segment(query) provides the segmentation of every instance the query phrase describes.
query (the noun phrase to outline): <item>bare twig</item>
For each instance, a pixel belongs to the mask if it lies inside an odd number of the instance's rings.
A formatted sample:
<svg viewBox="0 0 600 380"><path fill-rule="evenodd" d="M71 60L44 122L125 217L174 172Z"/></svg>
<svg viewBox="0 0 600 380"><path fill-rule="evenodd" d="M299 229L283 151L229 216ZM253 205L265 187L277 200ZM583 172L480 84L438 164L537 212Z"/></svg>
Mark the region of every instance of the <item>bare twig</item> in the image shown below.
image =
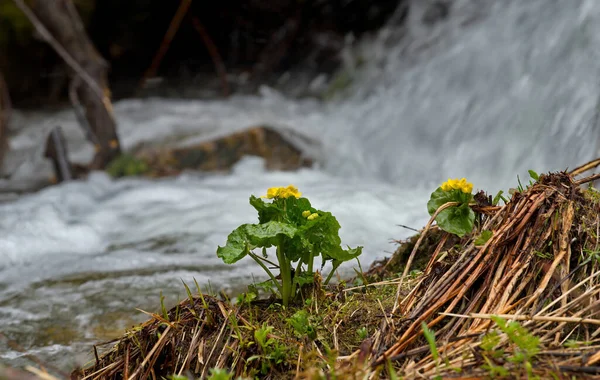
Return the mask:
<svg viewBox="0 0 600 380"><path fill-rule="evenodd" d="M441 315L450 316L460 318L473 318L490 319L493 317L497 317L510 320L539 321L548 321L553 322L587 324L600 325L600 320L587 318L564 317L560 317L537 315L532 316L528 315L508 314L494 314L472 313L466 315L442 312Z"/></svg>
<svg viewBox="0 0 600 380"><path fill-rule="evenodd" d="M164 36L160 46L151 63L147 70L144 73L138 87L143 88L147 79L155 76L161 62L168 50L171 42L178 30L182 21L190 6L192 0L181 0L178 8Z"/></svg>
<svg viewBox="0 0 600 380"><path fill-rule="evenodd" d="M223 93L225 97L229 96L230 92L227 76L226 68L222 58L216 46L206 31L204 27L198 18L195 15L192 19L193 26L200 35L210 55L218 75L220 79Z"/></svg>

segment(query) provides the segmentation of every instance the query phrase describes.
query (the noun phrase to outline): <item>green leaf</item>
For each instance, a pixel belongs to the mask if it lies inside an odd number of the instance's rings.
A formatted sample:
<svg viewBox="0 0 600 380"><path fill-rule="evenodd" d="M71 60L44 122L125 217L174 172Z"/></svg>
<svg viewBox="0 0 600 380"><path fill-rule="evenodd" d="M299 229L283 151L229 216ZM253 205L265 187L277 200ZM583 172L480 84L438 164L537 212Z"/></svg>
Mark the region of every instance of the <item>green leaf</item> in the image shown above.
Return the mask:
<svg viewBox="0 0 600 380"><path fill-rule="evenodd" d="M244 224L235 229L233 232L228 235L227 244L223 247L219 246L217 250L217 256L223 260L227 264L232 264L238 261L248 254L250 249L246 233L246 228L247 224Z"/></svg>
<svg viewBox="0 0 600 380"><path fill-rule="evenodd" d="M266 223L266 222L279 220L283 217L284 213L282 208L280 208L277 202L266 202L261 198L256 197L252 195L249 202L258 212L259 218L259 223Z"/></svg>
<svg viewBox="0 0 600 380"><path fill-rule="evenodd" d="M272 326L267 325L266 321L262 326L254 331L254 338L258 345L264 350L266 350L267 346L274 342L272 338L267 338L268 334L273 330Z"/></svg>
<svg viewBox="0 0 600 380"><path fill-rule="evenodd" d="M488 230L485 230L481 232L481 233L474 242L475 246L482 246L486 244L488 240L492 237L493 233L492 232Z"/></svg>
<svg viewBox="0 0 600 380"><path fill-rule="evenodd" d="M436 219L438 226L443 230L461 237L471 232L473 228L475 218L475 214L468 204L464 202L464 204L446 209L439 213Z"/></svg>
<svg viewBox="0 0 600 380"><path fill-rule="evenodd" d="M532 170L528 170L528 172L531 178L535 180L536 181L538 181L539 180L539 176L536 172Z"/></svg>
<svg viewBox="0 0 600 380"><path fill-rule="evenodd" d="M316 331L314 327L310 324L309 319L309 313L305 310L298 310L291 318L285 319L293 328L298 336L307 336L312 340L316 339Z"/></svg>
<svg viewBox="0 0 600 380"><path fill-rule="evenodd" d="M440 187L431 194L430 199L427 204L429 214L432 215L437 211L437 209L446 203L450 202L469 203L473 198L472 194L468 193L464 193L460 190L455 189L448 191L443 191Z"/></svg>
<svg viewBox="0 0 600 380"><path fill-rule="evenodd" d="M340 225L335 217L331 213L327 212L318 211L319 217L306 223L301 229L304 238L312 245L315 252L325 254L336 249L340 249L341 240L338 233L340 228Z"/></svg>
<svg viewBox="0 0 600 380"><path fill-rule="evenodd" d="M495 207L499 202L501 200L502 200L506 203L507 203L507 199L502 196L503 192L504 194L503 190L500 190L493 199L492 203Z"/></svg>
<svg viewBox="0 0 600 380"><path fill-rule="evenodd" d="M301 198L289 197L284 199L285 207L285 220L293 224L293 225L300 226L310 222L305 217L301 216L304 211L309 210L312 212L316 212L319 210L312 208L310 201L306 198Z"/></svg>
<svg viewBox="0 0 600 380"><path fill-rule="evenodd" d="M296 228L285 223L272 221L262 224L244 224L234 230L228 237L226 245L217 249L217 256L223 260L227 264L231 264L238 261L248 254L248 252L257 247L263 247L267 248L277 244L279 235L287 236L292 239L296 232Z"/></svg>
<svg viewBox="0 0 600 380"><path fill-rule="evenodd" d="M362 254L362 245L355 248L349 248L345 250L338 246L338 247L327 252L323 252L323 256L324 260L331 260L339 262L343 262L351 260L357 257Z"/></svg>
<svg viewBox="0 0 600 380"><path fill-rule="evenodd" d="M258 283L249 286L249 289L257 294L258 294L258 290L259 288L263 290L263 291L272 292L277 288L277 286L273 281L272 279L268 279L268 280Z"/></svg>
<svg viewBox="0 0 600 380"><path fill-rule="evenodd" d="M430 348L432 354L432 358L437 362L439 355L436 344L435 339L435 333L431 330L430 330L425 322L421 322L421 326L423 330L423 333L427 341Z"/></svg>
<svg viewBox="0 0 600 380"><path fill-rule="evenodd" d="M484 351L491 352L500 342L500 336L497 331L492 331L488 333L482 338L482 339L480 348L481 347Z"/></svg>
<svg viewBox="0 0 600 380"><path fill-rule="evenodd" d="M226 369L211 368L210 371L210 375L207 380L231 380L233 376L233 375L229 373Z"/></svg>
<svg viewBox="0 0 600 380"><path fill-rule="evenodd" d="M314 275L310 273L302 272L300 274L296 274L294 277L294 282L298 284L301 288L304 285L308 284L312 284L314 281Z"/></svg>
<svg viewBox="0 0 600 380"><path fill-rule="evenodd" d="M284 235L290 238L295 236L297 229L289 224L275 221L271 221L263 224L246 224L245 229L246 235L251 244L255 247L268 247L277 245L278 241L279 235Z"/></svg>

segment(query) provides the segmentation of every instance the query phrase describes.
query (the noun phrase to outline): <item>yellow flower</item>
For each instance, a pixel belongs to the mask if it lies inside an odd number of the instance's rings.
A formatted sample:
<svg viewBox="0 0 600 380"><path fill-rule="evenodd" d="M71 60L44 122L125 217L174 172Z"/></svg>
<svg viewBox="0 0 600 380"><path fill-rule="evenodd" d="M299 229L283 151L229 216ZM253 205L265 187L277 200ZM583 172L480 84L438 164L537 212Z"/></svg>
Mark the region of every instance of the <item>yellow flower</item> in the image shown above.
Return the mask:
<svg viewBox="0 0 600 380"><path fill-rule="evenodd" d="M267 189L267 195L260 197L269 199L276 198L287 198L291 196L298 198L303 194L298 191L297 187L293 186L294 185L290 185L286 188L282 187L275 187Z"/></svg>
<svg viewBox="0 0 600 380"><path fill-rule="evenodd" d="M444 191L449 191L453 189L454 180L450 179L449 179L441 185L441 189Z"/></svg>
<svg viewBox="0 0 600 380"><path fill-rule="evenodd" d="M311 215L311 211L309 210L305 210L307 211L302 212L302 216L306 218L310 216Z"/></svg>
<svg viewBox="0 0 600 380"><path fill-rule="evenodd" d="M265 196L261 196L262 198L266 198L270 199L274 198L278 196L282 188L278 187L273 187L275 188L270 188L267 190L267 194Z"/></svg>
<svg viewBox="0 0 600 380"><path fill-rule="evenodd" d="M306 218L309 220L313 220L319 217L318 213L313 213Z"/></svg>
<svg viewBox="0 0 600 380"><path fill-rule="evenodd" d="M441 189L444 191L450 191L454 189L460 190L465 193L471 193L473 188L473 184L468 182L467 182L465 178L461 178L460 180L458 179L450 179L441 185Z"/></svg>
<svg viewBox="0 0 600 380"><path fill-rule="evenodd" d="M297 198L300 198L302 194L302 193L298 191L298 188L292 185L289 185L287 188L283 189L281 195L280 193L280 197L285 198L290 197L288 196L293 196Z"/></svg>
<svg viewBox="0 0 600 380"><path fill-rule="evenodd" d="M465 193L471 193L473 188L473 184L468 182L467 182L465 178L462 178L459 183L460 187L460 190Z"/></svg>

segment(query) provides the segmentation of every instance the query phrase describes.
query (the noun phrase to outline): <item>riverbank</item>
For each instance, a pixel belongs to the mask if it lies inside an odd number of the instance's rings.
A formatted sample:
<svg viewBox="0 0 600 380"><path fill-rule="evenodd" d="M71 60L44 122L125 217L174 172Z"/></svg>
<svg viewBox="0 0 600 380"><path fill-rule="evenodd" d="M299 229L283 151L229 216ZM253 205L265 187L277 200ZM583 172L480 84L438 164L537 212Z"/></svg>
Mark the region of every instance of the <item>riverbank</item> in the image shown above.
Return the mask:
<svg viewBox="0 0 600 380"><path fill-rule="evenodd" d="M596 319L600 304L600 286L598 282L597 231L600 226L600 196L596 190L583 188L595 178L575 179L576 172L542 175L526 187L521 186L504 206L495 205L486 197L480 197L473 209L478 215L478 230L460 239L431 226L402 245L390 259L374 264L370 270L336 286L321 287L319 282L304 291L302 301L285 308L274 298L255 300L248 293L231 302L222 296L206 294L197 286L195 293L172 309L149 314L148 321L130 330L118 341L94 348L98 355L88 367L72 374L78 378L143 378L175 375L214 378L246 377L319 379L334 375L338 378L450 377L529 376L539 377L574 375L580 378L600 372L597 363L600 359L596 337L600 320ZM216 376L220 369L227 369L231 375ZM416 263L406 269L406 260Z"/></svg>

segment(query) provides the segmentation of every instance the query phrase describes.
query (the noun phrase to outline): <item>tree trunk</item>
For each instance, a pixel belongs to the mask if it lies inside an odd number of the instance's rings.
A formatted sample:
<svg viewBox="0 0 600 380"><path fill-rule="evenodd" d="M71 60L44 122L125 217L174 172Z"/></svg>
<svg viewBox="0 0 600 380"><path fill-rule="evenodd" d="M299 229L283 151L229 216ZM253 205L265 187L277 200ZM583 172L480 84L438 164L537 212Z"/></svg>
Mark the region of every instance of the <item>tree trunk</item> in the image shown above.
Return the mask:
<svg viewBox="0 0 600 380"><path fill-rule="evenodd" d="M100 55L89 38L81 20L71 0L32 0L30 3L33 11L42 24L47 28L51 35L64 49L74 62L69 63L71 79L77 83L77 94L85 110L87 122L92 133L91 142L95 144L96 154L89 168L94 169L103 169L113 159L121 153L110 97L111 97L107 79L107 63ZM84 72L76 69L77 64ZM65 59L65 51L60 55Z"/></svg>

